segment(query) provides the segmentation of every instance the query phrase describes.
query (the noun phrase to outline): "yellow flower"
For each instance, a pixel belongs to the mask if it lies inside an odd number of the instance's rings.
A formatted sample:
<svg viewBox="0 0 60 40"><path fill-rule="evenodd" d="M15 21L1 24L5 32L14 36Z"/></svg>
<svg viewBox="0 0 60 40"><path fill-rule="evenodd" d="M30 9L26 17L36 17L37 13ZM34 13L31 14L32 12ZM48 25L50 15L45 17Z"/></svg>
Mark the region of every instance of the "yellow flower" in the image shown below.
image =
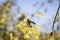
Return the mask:
<svg viewBox="0 0 60 40"><path fill-rule="evenodd" d="M26 22L27 22L26 18L23 23L23 26L27 26Z"/></svg>
<svg viewBox="0 0 60 40"><path fill-rule="evenodd" d="M12 33L10 33L10 40L12 40L13 36L12 37Z"/></svg>
<svg viewBox="0 0 60 40"><path fill-rule="evenodd" d="M54 35L51 36L53 37L50 37L51 40L54 40Z"/></svg>
<svg viewBox="0 0 60 40"><path fill-rule="evenodd" d="M26 30L24 29L20 30L24 33L26 33Z"/></svg>
<svg viewBox="0 0 60 40"><path fill-rule="evenodd" d="M54 35L50 36L48 36L47 40L54 40Z"/></svg>
<svg viewBox="0 0 60 40"><path fill-rule="evenodd" d="M22 24L19 24L18 23L17 28L22 26L20 25Z"/></svg>
<svg viewBox="0 0 60 40"><path fill-rule="evenodd" d="M29 34L33 34L33 32L31 31L29 31Z"/></svg>
<svg viewBox="0 0 60 40"><path fill-rule="evenodd" d="M23 25L23 23L21 21L18 25L17 23L17 28L21 28Z"/></svg>
<svg viewBox="0 0 60 40"><path fill-rule="evenodd" d="M29 35L25 35L24 38L25 39L30 39L30 36Z"/></svg>
<svg viewBox="0 0 60 40"><path fill-rule="evenodd" d="M13 37L13 40L19 40L19 38L20 37L17 36Z"/></svg>
<svg viewBox="0 0 60 40"><path fill-rule="evenodd" d="M34 36L35 39L39 39L39 36L35 35L37 36Z"/></svg>
<svg viewBox="0 0 60 40"><path fill-rule="evenodd" d="M34 34L35 33L35 29L33 28L31 28L28 33L29 34Z"/></svg>
<svg viewBox="0 0 60 40"><path fill-rule="evenodd" d="M40 26L36 26L37 31L39 28L40 30Z"/></svg>
<svg viewBox="0 0 60 40"><path fill-rule="evenodd" d="M1 21L0 19L0 23L4 23L5 21L3 18Z"/></svg>
<svg viewBox="0 0 60 40"><path fill-rule="evenodd" d="M34 34L39 35L40 35L40 32L37 32Z"/></svg>
<svg viewBox="0 0 60 40"><path fill-rule="evenodd" d="M52 37L49 39L54 40L54 38Z"/></svg>
<svg viewBox="0 0 60 40"><path fill-rule="evenodd" d="M29 29L30 28L26 27L21 30L23 33L26 33Z"/></svg>
<svg viewBox="0 0 60 40"><path fill-rule="evenodd" d="M25 24L27 21L25 18L24 20Z"/></svg>
<svg viewBox="0 0 60 40"><path fill-rule="evenodd" d="M51 36L54 38L54 35Z"/></svg>
<svg viewBox="0 0 60 40"><path fill-rule="evenodd" d="M31 29L33 32L35 30L33 26Z"/></svg>
<svg viewBox="0 0 60 40"><path fill-rule="evenodd" d="M24 23L23 26L26 26L28 24Z"/></svg>

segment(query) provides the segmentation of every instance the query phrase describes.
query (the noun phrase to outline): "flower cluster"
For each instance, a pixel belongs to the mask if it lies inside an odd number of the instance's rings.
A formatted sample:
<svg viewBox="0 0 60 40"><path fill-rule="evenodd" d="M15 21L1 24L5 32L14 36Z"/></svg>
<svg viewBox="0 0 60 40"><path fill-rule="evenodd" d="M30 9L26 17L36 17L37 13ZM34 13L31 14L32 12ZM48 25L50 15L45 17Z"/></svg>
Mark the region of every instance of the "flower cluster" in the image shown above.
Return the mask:
<svg viewBox="0 0 60 40"><path fill-rule="evenodd" d="M33 40L31 39L35 40L39 40L40 32L39 33L40 26L33 27L29 27L31 26L27 24L27 20L23 20L25 21L19 23L19 25L18 23L16 28L20 30L24 35L24 39Z"/></svg>

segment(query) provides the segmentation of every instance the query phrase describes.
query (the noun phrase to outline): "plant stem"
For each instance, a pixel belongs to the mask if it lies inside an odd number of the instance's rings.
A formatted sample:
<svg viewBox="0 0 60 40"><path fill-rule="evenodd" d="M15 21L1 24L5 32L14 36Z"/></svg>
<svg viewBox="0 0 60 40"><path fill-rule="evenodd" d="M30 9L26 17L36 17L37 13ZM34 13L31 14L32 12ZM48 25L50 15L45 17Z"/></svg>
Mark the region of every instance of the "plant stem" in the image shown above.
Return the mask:
<svg viewBox="0 0 60 40"><path fill-rule="evenodd" d="M54 33L54 25L56 21L55 21L59 11L60 5L60 4L59 4L55 17L53 22L52 29L53 35Z"/></svg>

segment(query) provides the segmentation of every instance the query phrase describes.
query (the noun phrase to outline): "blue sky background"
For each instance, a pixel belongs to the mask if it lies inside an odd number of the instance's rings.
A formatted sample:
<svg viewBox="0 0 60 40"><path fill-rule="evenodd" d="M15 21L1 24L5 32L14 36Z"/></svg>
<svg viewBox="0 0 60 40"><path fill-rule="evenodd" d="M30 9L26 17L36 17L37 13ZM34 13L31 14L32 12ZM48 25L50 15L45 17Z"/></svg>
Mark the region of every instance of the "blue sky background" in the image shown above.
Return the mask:
<svg viewBox="0 0 60 40"><path fill-rule="evenodd" d="M40 25L40 31L42 31L42 32L47 32L47 33L52 31L52 22L53 22L58 7L58 1L57 0L53 0L53 3L52 4L51 3L48 3L43 6L40 5L44 2L48 2L48 0L19 0L17 1L17 6L19 6L20 7L20 13L19 14L16 14L16 17L15 18L18 18L20 16L21 13L26 13L27 14L27 18L32 20L32 21L36 22L36 25ZM41 17L31 17L32 14L34 14L35 12L40 12L41 14L44 14L45 17L44 18L41 18ZM12 11L14 15L15 13L18 13L16 12L16 6L15 7L12 7ZM3 1L2 0L0 0L0 6ZM45 13L45 9L48 9L47 12ZM36 7L33 6L34 4L37 4ZM55 26L55 30L56 30L56 26ZM39 7L40 7L40 8ZM38 9L39 9L39 10ZM38 10L38 11L37 10Z"/></svg>

